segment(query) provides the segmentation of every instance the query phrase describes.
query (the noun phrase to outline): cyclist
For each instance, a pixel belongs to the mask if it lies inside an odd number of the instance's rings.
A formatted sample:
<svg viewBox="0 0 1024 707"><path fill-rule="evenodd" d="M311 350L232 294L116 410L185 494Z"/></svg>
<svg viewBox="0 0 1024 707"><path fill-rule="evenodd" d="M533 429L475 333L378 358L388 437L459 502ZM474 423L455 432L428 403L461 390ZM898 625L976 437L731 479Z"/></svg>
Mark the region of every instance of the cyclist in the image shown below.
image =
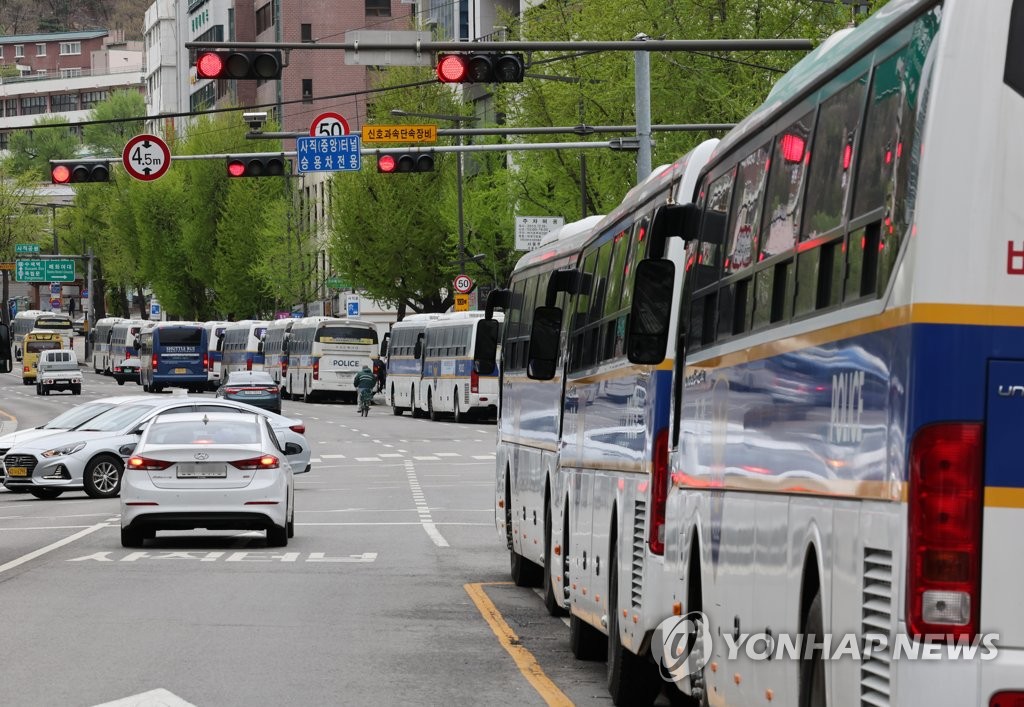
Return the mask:
<svg viewBox="0 0 1024 707"><path fill-rule="evenodd" d="M361 371L357 373L353 380L353 384L359 391L359 411L361 412L369 407L372 400L377 380L369 366L364 365Z"/></svg>

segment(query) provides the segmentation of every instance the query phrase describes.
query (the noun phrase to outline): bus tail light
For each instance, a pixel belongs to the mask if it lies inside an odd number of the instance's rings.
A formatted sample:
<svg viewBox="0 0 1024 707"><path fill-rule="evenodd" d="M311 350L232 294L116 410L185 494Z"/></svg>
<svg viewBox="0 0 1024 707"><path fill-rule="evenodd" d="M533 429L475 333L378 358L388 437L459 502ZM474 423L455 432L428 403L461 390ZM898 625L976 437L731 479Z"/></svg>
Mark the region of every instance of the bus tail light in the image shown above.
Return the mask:
<svg viewBox="0 0 1024 707"><path fill-rule="evenodd" d="M319 380L319 369L320 371L319 358L313 360L312 367L312 376L313 380Z"/></svg>
<svg viewBox="0 0 1024 707"><path fill-rule="evenodd" d="M984 429L982 423L940 423L927 426L918 431L912 443L910 457L909 515L908 624L912 635L940 634L954 641L963 637L971 639L977 631L979 618L981 533L983 498L983 459Z"/></svg>
<svg viewBox="0 0 1024 707"><path fill-rule="evenodd" d="M475 369L471 371L470 378L470 391L473 393L479 393L479 375Z"/></svg>
<svg viewBox="0 0 1024 707"><path fill-rule="evenodd" d="M210 364L210 358L208 354L203 354L203 369L207 371L213 370Z"/></svg>
<svg viewBox="0 0 1024 707"><path fill-rule="evenodd" d="M246 359L246 370L248 371L252 371L253 367L253 361L251 356L247 354Z"/></svg>
<svg viewBox="0 0 1024 707"><path fill-rule="evenodd" d="M152 356L151 362L153 370L156 371L158 367L159 361L159 355L154 353Z"/></svg>
<svg viewBox="0 0 1024 707"><path fill-rule="evenodd" d="M668 468L668 429L664 428L656 435L654 443L651 488L651 494L648 544L651 552L658 555L663 555L665 547L665 521L669 479Z"/></svg>
<svg viewBox="0 0 1024 707"><path fill-rule="evenodd" d="M282 358L281 363L281 371L282 379L287 376L288 368L288 363L287 358Z"/></svg>
<svg viewBox="0 0 1024 707"><path fill-rule="evenodd" d="M989 707L1024 707L1024 691L1015 690L1013 691L1002 691L995 694L990 698Z"/></svg>

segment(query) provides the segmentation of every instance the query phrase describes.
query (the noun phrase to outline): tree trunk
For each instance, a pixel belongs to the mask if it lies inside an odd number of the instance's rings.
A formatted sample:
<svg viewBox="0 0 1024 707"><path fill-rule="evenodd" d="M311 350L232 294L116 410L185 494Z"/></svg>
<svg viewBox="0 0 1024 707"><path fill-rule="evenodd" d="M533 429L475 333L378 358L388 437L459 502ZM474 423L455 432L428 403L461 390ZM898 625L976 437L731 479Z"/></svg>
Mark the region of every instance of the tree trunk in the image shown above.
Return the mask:
<svg viewBox="0 0 1024 707"><path fill-rule="evenodd" d="M146 304L145 298L142 286L138 285L136 288L136 298L139 304L140 314L140 318L143 320L149 320L149 310Z"/></svg>
<svg viewBox="0 0 1024 707"><path fill-rule="evenodd" d="M9 283L9 271L5 270L0 271L2 274L2 298L3 310L0 318L4 324L10 324L10 310L8 302L10 294Z"/></svg>

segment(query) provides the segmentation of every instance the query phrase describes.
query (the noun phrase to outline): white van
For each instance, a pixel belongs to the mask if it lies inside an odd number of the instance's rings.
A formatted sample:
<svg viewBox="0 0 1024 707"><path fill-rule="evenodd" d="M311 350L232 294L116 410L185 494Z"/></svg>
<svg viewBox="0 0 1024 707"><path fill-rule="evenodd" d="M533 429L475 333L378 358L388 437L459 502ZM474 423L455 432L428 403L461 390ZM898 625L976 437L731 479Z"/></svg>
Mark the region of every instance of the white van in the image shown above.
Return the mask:
<svg viewBox="0 0 1024 707"><path fill-rule="evenodd" d="M69 348L41 351L37 367L36 384L36 395L48 395L53 390L67 390L76 395L81 395L82 375L75 352Z"/></svg>

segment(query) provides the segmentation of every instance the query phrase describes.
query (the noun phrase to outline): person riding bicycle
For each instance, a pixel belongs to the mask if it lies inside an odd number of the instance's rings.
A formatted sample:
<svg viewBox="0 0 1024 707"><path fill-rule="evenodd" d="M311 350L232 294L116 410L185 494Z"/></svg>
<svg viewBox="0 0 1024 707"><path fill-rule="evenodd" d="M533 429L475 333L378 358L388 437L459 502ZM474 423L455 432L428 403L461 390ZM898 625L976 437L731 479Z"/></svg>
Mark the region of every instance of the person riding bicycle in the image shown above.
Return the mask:
<svg viewBox="0 0 1024 707"><path fill-rule="evenodd" d="M360 404L369 405L372 400L377 380L369 366L364 365L361 371L357 373L353 380L353 385L359 390L360 398Z"/></svg>

